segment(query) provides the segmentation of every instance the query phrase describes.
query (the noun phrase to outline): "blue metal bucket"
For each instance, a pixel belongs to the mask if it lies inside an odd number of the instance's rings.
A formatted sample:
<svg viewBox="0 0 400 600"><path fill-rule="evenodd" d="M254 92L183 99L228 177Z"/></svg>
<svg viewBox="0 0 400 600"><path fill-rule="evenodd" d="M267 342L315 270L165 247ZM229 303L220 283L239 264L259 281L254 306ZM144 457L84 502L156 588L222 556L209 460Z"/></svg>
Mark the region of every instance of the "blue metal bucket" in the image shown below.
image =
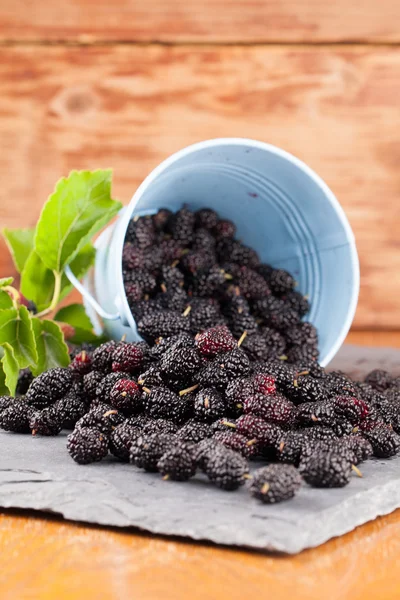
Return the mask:
<svg viewBox="0 0 400 600"><path fill-rule="evenodd" d="M176 211L185 203L193 210L210 206L223 218L231 219L237 225L237 237L257 251L262 261L289 271L298 280L298 289L311 300L311 311L306 318L314 324L319 332L321 365L327 365L341 346L351 325L357 304L359 288L359 265L354 236L343 210L332 192L319 176L301 161L279 148L254 140L229 138L205 141L188 147L171 156L150 173L135 193L129 206L122 212L114 225L108 228L98 240L93 282L86 281L83 288L79 286L84 295L88 310L94 319L93 307L102 316L105 330L112 338L119 339L124 333L131 342L140 338L124 292L121 258L126 229L133 215L154 213L161 207Z"/></svg>

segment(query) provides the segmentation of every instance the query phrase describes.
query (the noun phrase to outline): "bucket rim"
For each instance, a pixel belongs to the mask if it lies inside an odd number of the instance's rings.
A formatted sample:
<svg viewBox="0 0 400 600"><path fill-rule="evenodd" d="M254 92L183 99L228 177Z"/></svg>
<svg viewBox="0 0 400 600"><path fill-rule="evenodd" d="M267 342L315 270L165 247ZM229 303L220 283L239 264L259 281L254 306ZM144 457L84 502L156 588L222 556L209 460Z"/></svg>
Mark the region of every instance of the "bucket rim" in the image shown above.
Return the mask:
<svg viewBox="0 0 400 600"><path fill-rule="evenodd" d="M194 143L177 151L165 159L148 174L134 193L129 204L121 211L118 229L118 237L116 241L116 254L120 259L120 264L116 267L118 271L118 286L125 316L129 322L133 321L136 325L129 307L124 289L122 271L122 263L121 259L126 231L130 220L140 199L149 187L164 171L184 157L202 150L218 147L231 146L240 146L262 150L286 160L310 178L319 189L321 193L334 209L346 236L349 251L352 277L352 293L346 317L336 337L335 343L319 363L323 366L327 366L343 344L354 318L358 302L360 283L360 268L354 233L344 210L333 192L321 177L309 166L299 158L287 151L277 146L264 142L248 138L232 137L225 138L214 138ZM137 332L137 326L133 329Z"/></svg>

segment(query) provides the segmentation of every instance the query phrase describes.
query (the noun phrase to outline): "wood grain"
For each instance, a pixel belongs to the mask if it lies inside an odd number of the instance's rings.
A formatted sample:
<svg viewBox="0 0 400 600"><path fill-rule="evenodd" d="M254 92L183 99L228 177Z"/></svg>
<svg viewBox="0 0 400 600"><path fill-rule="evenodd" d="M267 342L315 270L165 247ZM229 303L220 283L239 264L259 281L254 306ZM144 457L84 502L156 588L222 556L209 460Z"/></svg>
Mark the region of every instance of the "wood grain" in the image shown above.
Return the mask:
<svg viewBox="0 0 400 600"><path fill-rule="evenodd" d="M395 42L400 40L400 31L398 25L400 17L400 5L398 0L355 0L350 3L346 0L337 0L331 3L324 0L200 0L117 0L111 3L106 0L64 0L58 3L51 0L3 0L0 4L0 40L92 41L195 42L321 42L356 41Z"/></svg>
<svg viewBox="0 0 400 600"><path fill-rule="evenodd" d="M363 330L354 330L349 332L346 341L346 343L365 346L384 347L400 347L400 331L381 331L377 330L373 331Z"/></svg>
<svg viewBox="0 0 400 600"><path fill-rule="evenodd" d="M400 510L358 528L353 532L293 557L276 556L164 539L132 532L86 526L60 521L54 521L34 513L14 514L0 512L0 552L2 559L0 574L0 593L2 600L26 599L61 600L73 598L89 600L118 600L133 597L142 600L188 600L242 600L246 598L263 598L266 594L275 600L321 600L321 593L329 600L398 600L400 584ZM349 336L348 342L400 346L400 333L356 332Z"/></svg>
<svg viewBox="0 0 400 600"><path fill-rule="evenodd" d="M89 600L118 600L129 598L144 600L242 600L246 598L264 598L267 589L269 598L276 600L321 600L321 589L328 600L397 600L400 584L400 510L388 516L367 524L351 533L293 557L266 555L199 544L193 544L107 529L102 529L63 522L56 522L30 515L20 516L0 515L0 545L2 557L2 567L0 571L0 586L2 600L37 598L47 600L75 598Z"/></svg>
<svg viewBox="0 0 400 600"><path fill-rule="evenodd" d="M0 224L8 226L29 226L34 224L42 205L58 178L72 169L114 167L114 193L127 204L138 185L150 170L175 150L202 139L223 136L253 137L276 144L297 155L317 171L329 184L345 208L356 235L361 261L362 282L360 301L355 323L358 328L400 328L400 246L398 233L400 224L400 146L398 132L400 128L400 48L208 47L110 47L39 47L3 48L0 57L0 135L2 142L0 161ZM12 269L6 252L0 251L0 274L4 275Z"/></svg>

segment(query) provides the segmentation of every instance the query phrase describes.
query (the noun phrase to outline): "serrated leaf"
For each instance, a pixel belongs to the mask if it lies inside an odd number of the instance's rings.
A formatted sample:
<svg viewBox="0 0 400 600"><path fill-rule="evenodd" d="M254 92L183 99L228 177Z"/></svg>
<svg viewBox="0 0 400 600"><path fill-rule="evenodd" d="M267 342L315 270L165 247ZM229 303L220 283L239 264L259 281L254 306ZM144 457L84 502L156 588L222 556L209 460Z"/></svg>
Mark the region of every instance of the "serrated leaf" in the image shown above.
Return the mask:
<svg viewBox="0 0 400 600"><path fill-rule="evenodd" d="M90 242L82 248L78 254L73 260L70 265L70 267L75 276L79 279L87 272L94 262L96 250ZM60 300L62 299L72 290L73 286L68 279L65 274L63 274L61 284Z"/></svg>
<svg viewBox="0 0 400 600"><path fill-rule="evenodd" d="M54 318L57 321L61 321L69 324L75 327L90 331L94 328L87 314L83 305L75 303L64 307L60 309L57 313Z"/></svg>
<svg viewBox="0 0 400 600"><path fill-rule="evenodd" d="M66 367L70 363L68 348L64 340L64 337L60 328L57 324L49 320L41 320L37 318L32 318L32 324L38 352L38 360L35 366L31 369L34 377L51 368L58 367Z"/></svg>
<svg viewBox="0 0 400 600"><path fill-rule="evenodd" d="M51 302L53 295L55 282L55 278L53 272L47 268L35 250L32 251L26 262L21 275L21 281L20 288L23 295L28 299L35 303L39 312L48 307Z"/></svg>
<svg viewBox="0 0 400 600"><path fill-rule="evenodd" d="M107 341L109 339L105 336L98 336L90 330L82 329L78 327L74 327L74 335L68 337L68 341L73 344L81 344L85 342L90 344L99 345Z"/></svg>
<svg viewBox="0 0 400 600"><path fill-rule="evenodd" d="M9 391L6 385L6 377L1 361L0 362L0 396L7 395L9 395ZM1 347L0 348L0 356L1 358L4 354Z"/></svg>
<svg viewBox="0 0 400 600"><path fill-rule="evenodd" d="M34 246L35 229L12 229L4 228L2 232L13 259L15 265L19 273L21 273L28 258Z"/></svg>
<svg viewBox="0 0 400 600"><path fill-rule="evenodd" d="M8 286L12 284L13 282L13 277L7 277L5 278L0 278L0 288Z"/></svg>
<svg viewBox="0 0 400 600"><path fill-rule="evenodd" d="M87 171L72 171L67 178L62 178L56 185L54 193L50 196L43 209L36 229L35 242L35 248L45 265L53 271L61 272L87 243L95 233L101 229L120 209L122 205L111 199L111 170L98 170L93 172Z"/></svg>
<svg viewBox="0 0 400 600"><path fill-rule="evenodd" d="M39 312L49 306L53 297L54 292L55 280L54 273L49 269L45 265L34 249L26 262L21 278L21 291L24 296L35 303ZM74 259L70 265L71 269L77 278L81 278L87 271L94 262L95 254L95 249L91 243L84 246L79 253ZM74 288L64 273L61 282L60 300L61 300Z"/></svg>
<svg viewBox="0 0 400 600"><path fill-rule="evenodd" d="M97 336L93 331L93 326L82 304L71 304L59 310L54 318L56 321L69 324L74 328L75 332L73 336L68 338L69 342L76 344L80 344L84 342L91 343L98 345L108 340L105 336Z"/></svg>
<svg viewBox="0 0 400 600"><path fill-rule="evenodd" d="M13 307L13 303L11 298L8 293L3 290L0 289L0 310L11 308Z"/></svg>
<svg viewBox="0 0 400 600"><path fill-rule="evenodd" d="M0 345L9 344L13 347L14 354L20 369L24 368L36 363L38 359L35 338L33 333L32 322L29 312L25 306L21 306L17 309L13 308L0 311Z"/></svg>
<svg viewBox="0 0 400 600"><path fill-rule="evenodd" d="M0 381L0 394L2 394L1 388L4 387L6 395L7 394L14 396L18 380L19 370L19 366L14 354L11 344L5 343L1 348L2 357L0 361L1 368Z"/></svg>

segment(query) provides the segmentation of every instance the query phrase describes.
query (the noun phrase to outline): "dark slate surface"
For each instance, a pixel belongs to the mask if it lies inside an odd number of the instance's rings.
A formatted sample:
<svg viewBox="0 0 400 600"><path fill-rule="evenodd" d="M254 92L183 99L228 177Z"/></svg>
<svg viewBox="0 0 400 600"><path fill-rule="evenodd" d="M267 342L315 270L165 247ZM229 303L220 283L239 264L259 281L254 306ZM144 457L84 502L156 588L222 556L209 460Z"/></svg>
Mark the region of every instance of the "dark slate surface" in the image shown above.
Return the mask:
<svg viewBox="0 0 400 600"><path fill-rule="evenodd" d="M220 544L293 553L318 545L333 537L338 536L380 515L387 514L400 506L400 456L387 461L372 460L362 465L363 479L354 476L347 488L332 490L319 490L304 486L294 500L274 506L265 506L250 497L245 488L232 493L221 491L206 483L201 475L187 483L165 482L156 474L143 473L132 466L119 463L111 457L101 463L85 466L75 465L65 450L66 435L55 438L38 438L0 432L0 506L33 509L58 513L67 519L121 527L135 527L154 533L211 541ZM364 373L378 364L398 373L400 365L400 352L395 350L359 348L346 346L330 367Z"/></svg>

